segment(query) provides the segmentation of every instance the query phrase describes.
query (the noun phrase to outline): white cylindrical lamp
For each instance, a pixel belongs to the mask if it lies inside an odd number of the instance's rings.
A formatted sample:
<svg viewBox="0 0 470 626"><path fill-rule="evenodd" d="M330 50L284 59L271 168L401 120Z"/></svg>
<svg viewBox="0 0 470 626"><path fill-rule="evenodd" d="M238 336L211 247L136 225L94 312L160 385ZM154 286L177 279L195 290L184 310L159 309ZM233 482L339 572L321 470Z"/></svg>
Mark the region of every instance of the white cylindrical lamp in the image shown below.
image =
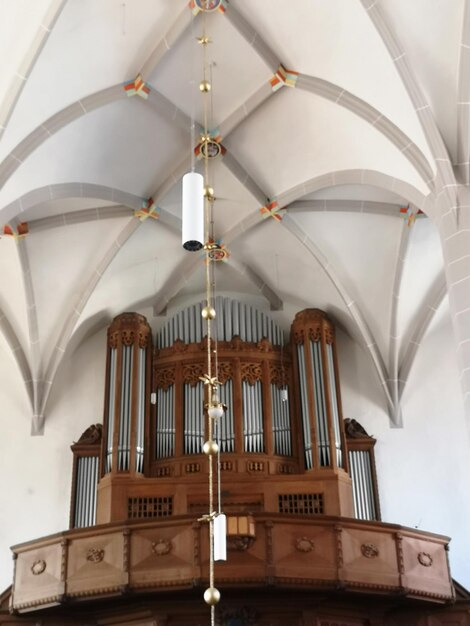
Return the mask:
<svg viewBox="0 0 470 626"><path fill-rule="evenodd" d="M214 519L214 561L227 561L227 538L226 540L227 530L226 517L224 513L219 513Z"/></svg>
<svg viewBox="0 0 470 626"><path fill-rule="evenodd" d="M189 172L183 176L182 211L182 244L185 249L189 251L197 251L203 248L204 242L204 179L201 174L194 172Z"/></svg>

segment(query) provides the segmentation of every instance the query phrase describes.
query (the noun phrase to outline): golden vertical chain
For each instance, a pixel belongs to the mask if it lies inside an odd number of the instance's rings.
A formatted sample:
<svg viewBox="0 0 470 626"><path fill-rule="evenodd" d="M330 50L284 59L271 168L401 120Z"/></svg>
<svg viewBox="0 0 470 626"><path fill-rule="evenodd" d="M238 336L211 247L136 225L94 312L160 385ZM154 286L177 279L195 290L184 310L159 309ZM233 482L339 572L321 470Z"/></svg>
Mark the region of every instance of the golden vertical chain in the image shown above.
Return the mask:
<svg viewBox="0 0 470 626"><path fill-rule="evenodd" d="M203 91L204 133L203 143L201 147L204 159L204 178L205 194L204 198L205 220L205 243L209 243L210 231L210 213L209 190L210 183L209 176L208 139L208 91ZM214 589L214 518L213 469L213 454L208 454L209 470L209 583L209 587ZM206 305L209 310L212 306L211 273L211 261L209 248L206 248ZM212 380L211 327L211 314L207 318L207 373L210 380ZM203 80L207 82L207 48L208 40L206 30L206 11L203 11ZM213 437L213 429L212 418L208 415L208 440L211 445ZM215 626L215 608L213 604L210 608L210 625ZM208 404L210 405L215 386L208 384Z"/></svg>

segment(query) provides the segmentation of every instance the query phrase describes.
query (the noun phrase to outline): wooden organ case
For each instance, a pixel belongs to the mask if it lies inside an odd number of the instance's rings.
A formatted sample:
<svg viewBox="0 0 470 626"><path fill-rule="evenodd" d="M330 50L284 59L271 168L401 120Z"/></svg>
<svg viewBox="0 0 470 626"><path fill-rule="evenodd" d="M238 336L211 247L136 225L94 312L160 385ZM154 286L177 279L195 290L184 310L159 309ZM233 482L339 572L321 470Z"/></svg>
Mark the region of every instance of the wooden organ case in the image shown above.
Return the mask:
<svg viewBox="0 0 470 626"><path fill-rule="evenodd" d="M352 492L341 407L334 329L324 312L309 309L297 315L292 326L292 343L284 345L283 332L264 314L243 303L220 299L216 303L218 311L217 376L220 383L220 397L227 409L214 428L220 451L220 471L224 494L222 504L226 512L307 512L314 514L353 516ZM151 334L145 320L137 314L125 313L115 319L108 331L107 383L103 434L101 472L97 501L97 523L172 515L197 514L207 508L207 459L201 452L206 436L205 387L201 379L206 369L207 340L204 336L199 305L195 305L177 315L160 333L153 357L151 391L156 394L156 405L150 405L149 379Z"/></svg>
<svg viewBox="0 0 470 626"><path fill-rule="evenodd" d="M217 377L220 383L220 399L226 408L214 430L220 451L218 466L221 479L221 509L227 516L228 561L216 564L216 579L225 597L252 589L264 590L263 602L271 603L269 620L232 622L281 625L342 623L362 626L370 623L366 617L349 622L347 610L340 616L333 612L319 622L312 607L278 618L285 608L282 593L304 592L366 594L444 604L456 599L448 565L446 537L380 522L374 456L374 441L355 420L343 420L334 325L322 311L310 308L295 315L288 343L279 327L266 314L246 304L225 298L216 298ZM205 387L201 379L205 372L207 346L199 303L177 313L159 332L154 347L147 319L133 312L117 316L108 329L104 423L90 427L73 447L74 464L70 531L13 547L16 565L11 605L18 613L94 598L113 598L122 594L171 591L189 594L194 587L203 589L208 577L208 532L200 516L208 510L208 461L201 449L206 438ZM188 606L179 618L175 603L167 598L165 611L173 616L169 624L188 624ZM189 615L205 611L200 594ZM274 586L280 592L278 609L271 611L277 599L266 590ZM232 615L243 614L240 603ZM384 619L373 624L395 624Z"/></svg>

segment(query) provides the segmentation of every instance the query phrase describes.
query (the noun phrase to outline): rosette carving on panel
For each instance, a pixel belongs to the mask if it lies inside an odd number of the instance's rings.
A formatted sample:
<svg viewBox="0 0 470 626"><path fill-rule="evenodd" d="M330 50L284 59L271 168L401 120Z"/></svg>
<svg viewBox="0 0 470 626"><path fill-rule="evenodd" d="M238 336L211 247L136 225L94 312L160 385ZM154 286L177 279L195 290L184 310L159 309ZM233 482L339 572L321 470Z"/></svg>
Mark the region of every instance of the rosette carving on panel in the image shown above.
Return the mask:
<svg viewBox="0 0 470 626"><path fill-rule="evenodd" d="M184 365L183 370L183 381L191 386L195 386L199 381L200 383L200 378L204 375L204 371L205 367L203 363L196 363Z"/></svg>
<svg viewBox="0 0 470 626"><path fill-rule="evenodd" d="M369 558L375 558L379 556L379 549L374 544L368 543L366 543L361 545L361 551L364 557Z"/></svg>
<svg viewBox="0 0 470 626"><path fill-rule="evenodd" d="M283 365L276 363L269 363L270 373L270 382L277 385L279 388L287 386L288 382L287 370Z"/></svg>
<svg viewBox="0 0 470 626"><path fill-rule="evenodd" d="M172 548L172 541L165 539L160 539L152 543L152 551L158 556L163 556L170 553Z"/></svg>
<svg viewBox="0 0 470 626"><path fill-rule="evenodd" d="M302 538L298 538L295 542L295 548L300 552L307 553L313 551L315 547L314 541L311 539L307 537L300 537Z"/></svg>
<svg viewBox="0 0 470 626"><path fill-rule="evenodd" d="M233 378L233 371L232 364L228 362L223 362L218 364L217 378L222 385L226 383L228 380Z"/></svg>
<svg viewBox="0 0 470 626"><path fill-rule="evenodd" d="M121 339L124 346L132 346L134 343L135 338L135 334L134 330L130 330L126 329L121 332Z"/></svg>
<svg viewBox="0 0 470 626"><path fill-rule="evenodd" d="M95 564L100 562L104 560L105 550L102 548L98 548L92 547L87 550L86 556L86 560L90 562Z"/></svg>
<svg viewBox="0 0 470 626"><path fill-rule="evenodd" d="M175 368L170 366L169 368L157 369L156 374L156 384L157 388L162 388L160 389L166 390L175 383Z"/></svg>
<svg viewBox="0 0 470 626"><path fill-rule="evenodd" d="M38 576L36 575L41 575L46 569L46 561L42 559L41 559L34 561L31 567L31 571L33 575Z"/></svg>
<svg viewBox="0 0 470 626"><path fill-rule="evenodd" d="M242 380L246 380L250 385L254 385L258 381L262 379L262 368L261 364L257 363L241 363L241 376Z"/></svg>
<svg viewBox="0 0 470 626"><path fill-rule="evenodd" d="M420 552L418 555L418 561L421 565L425 567L429 567L433 565L433 560L430 554L425 552Z"/></svg>

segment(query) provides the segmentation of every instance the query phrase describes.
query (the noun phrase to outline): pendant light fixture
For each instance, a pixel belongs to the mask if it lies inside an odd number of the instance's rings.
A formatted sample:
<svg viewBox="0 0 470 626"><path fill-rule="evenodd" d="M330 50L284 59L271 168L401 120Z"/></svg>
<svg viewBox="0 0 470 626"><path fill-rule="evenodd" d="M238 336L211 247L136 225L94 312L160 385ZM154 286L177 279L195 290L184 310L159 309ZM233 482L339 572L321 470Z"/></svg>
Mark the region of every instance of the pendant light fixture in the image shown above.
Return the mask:
<svg viewBox="0 0 470 626"><path fill-rule="evenodd" d="M211 10L211 0L199 0L198 5L202 12L203 33L197 40L203 49L203 77L198 86L203 98L204 121L199 144L204 166L204 175L194 172L194 150L191 156L192 160L192 171L183 176L182 217L182 246L189 251L204 250L206 258L206 301L201 313L206 325L207 337L207 372L201 377L206 389L206 401L205 408L207 438L203 446L203 451L208 460L208 512L198 520L207 523L209 531L209 584L204 593L204 600L210 607L210 625L215 626L215 607L220 600L221 594L215 586L215 561L226 561L226 518L221 510L220 493L220 464L217 472L214 471L219 463L220 450L214 434L217 423L222 419L225 407L221 402L218 389L220 384L217 378L218 363L216 338L212 337L212 323L216 316L214 305L214 274L213 263L218 259L214 252L220 247L214 240L212 212L215 199L214 191L210 184L209 161L220 153L220 146L213 139L209 130L209 99L211 91L207 57L207 45L212 42L206 33L206 13ZM215 506L214 485L216 481L218 489L218 510ZM219 150L211 149L213 143Z"/></svg>

